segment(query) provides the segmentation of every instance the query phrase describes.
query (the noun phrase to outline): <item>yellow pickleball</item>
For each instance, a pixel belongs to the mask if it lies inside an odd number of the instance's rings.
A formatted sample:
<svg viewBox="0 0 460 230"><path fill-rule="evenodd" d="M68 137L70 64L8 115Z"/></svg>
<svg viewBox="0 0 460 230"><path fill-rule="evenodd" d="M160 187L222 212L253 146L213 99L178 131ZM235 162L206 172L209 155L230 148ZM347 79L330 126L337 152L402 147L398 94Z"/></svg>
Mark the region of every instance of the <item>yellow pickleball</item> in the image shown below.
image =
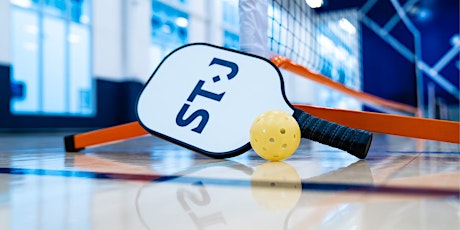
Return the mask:
<svg viewBox="0 0 460 230"><path fill-rule="evenodd" d="M271 161L281 161L291 156L297 149L300 143L301 135L300 128L296 120L289 113L279 110L270 110L258 116L253 123L250 129L250 143L255 152L264 159Z"/></svg>

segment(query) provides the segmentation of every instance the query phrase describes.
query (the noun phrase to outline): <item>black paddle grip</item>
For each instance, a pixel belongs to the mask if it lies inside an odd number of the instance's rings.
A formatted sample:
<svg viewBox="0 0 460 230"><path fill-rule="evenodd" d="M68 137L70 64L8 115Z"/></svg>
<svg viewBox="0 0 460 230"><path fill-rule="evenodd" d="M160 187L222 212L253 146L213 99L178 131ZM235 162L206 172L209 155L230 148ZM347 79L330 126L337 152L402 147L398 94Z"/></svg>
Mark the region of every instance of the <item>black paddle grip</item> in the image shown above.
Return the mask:
<svg viewBox="0 0 460 230"><path fill-rule="evenodd" d="M343 150L363 160L367 156L372 140L372 133L364 130L355 129L337 124L311 115L301 110L296 108L293 116L297 121L300 127L302 138L306 138L315 141Z"/></svg>

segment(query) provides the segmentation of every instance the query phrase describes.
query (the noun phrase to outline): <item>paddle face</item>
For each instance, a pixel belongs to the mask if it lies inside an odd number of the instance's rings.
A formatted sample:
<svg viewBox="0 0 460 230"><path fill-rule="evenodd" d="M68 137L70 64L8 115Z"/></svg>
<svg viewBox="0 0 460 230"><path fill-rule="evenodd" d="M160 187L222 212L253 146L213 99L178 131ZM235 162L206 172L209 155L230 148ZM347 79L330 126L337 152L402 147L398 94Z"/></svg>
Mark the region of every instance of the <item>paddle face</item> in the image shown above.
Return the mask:
<svg viewBox="0 0 460 230"><path fill-rule="evenodd" d="M142 91L138 100L137 109L138 120L147 131L155 135L190 149L215 158L225 158L238 155L250 149L249 138L249 131L252 123L257 116L269 110L282 110L290 114L294 113L293 107L286 98L281 74L277 67L269 61L263 58L207 44L197 43L181 47L170 53L160 64L150 78Z"/></svg>

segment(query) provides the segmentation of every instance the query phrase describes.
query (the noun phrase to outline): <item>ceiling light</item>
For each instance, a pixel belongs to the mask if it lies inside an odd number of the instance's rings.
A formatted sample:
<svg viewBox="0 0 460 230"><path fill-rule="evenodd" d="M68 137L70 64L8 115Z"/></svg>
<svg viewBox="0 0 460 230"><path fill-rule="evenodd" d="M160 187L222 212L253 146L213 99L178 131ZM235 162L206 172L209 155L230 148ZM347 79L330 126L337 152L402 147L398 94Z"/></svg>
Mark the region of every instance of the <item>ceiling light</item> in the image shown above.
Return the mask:
<svg viewBox="0 0 460 230"><path fill-rule="evenodd" d="M322 6L323 4L323 0L305 0L308 6L312 8L318 8Z"/></svg>

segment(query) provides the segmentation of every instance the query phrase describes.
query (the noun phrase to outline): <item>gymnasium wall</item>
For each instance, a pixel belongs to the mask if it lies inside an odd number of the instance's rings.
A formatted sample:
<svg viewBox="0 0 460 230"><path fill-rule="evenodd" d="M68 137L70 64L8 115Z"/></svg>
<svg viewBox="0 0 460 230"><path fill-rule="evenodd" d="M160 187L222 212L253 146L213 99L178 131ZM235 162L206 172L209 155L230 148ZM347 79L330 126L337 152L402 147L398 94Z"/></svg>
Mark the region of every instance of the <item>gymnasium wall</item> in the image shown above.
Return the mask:
<svg viewBox="0 0 460 230"><path fill-rule="evenodd" d="M415 63L405 58L367 26L362 25L363 80L363 90L377 96L411 105L417 106L417 100ZM459 27L459 1L451 0L444 1L420 1L418 13L408 13L408 17L420 33L420 43L421 62L425 63L428 68L434 68L448 52L460 46ZM430 115L428 111L430 96L436 107L444 106L448 114L447 118L451 120L458 120L458 110L459 100L436 83L425 70L421 72L424 83L423 89L425 112L428 116L440 118L435 114ZM444 67L437 71L442 78L458 89L460 76L460 61L458 54L446 62ZM373 10L369 12L369 17L382 27L387 23L395 12L389 1L379 1ZM414 53L414 37L400 20L389 34ZM428 87L432 83L434 90L431 96Z"/></svg>
<svg viewBox="0 0 460 230"><path fill-rule="evenodd" d="M10 36L6 36L9 34L2 31L9 31L10 29L10 20L9 1L7 0L0 0L0 30L2 35L0 37L0 65L9 65L10 61Z"/></svg>
<svg viewBox="0 0 460 230"><path fill-rule="evenodd" d="M11 84L10 67L11 60L10 55L10 0L0 0L0 31L7 31L0 38L0 131L44 130L60 128L91 129L116 125L136 120L134 109L137 98L144 84L159 63L159 59L152 59L150 51L152 44L152 32L151 28L152 6L152 0L92 0L92 67L95 112L93 116L58 116L37 114L33 115L19 115L10 113ZM188 33L188 42L207 42L222 46L223 38L222 21L220 11L222 6L220 1L193 0L193 6L180 9L187 12L189 18ZM161 1L168 3L172 1Z"/></svg>
<svg viewBox="0 0 460 230"><path fill-rule="evenodd" d="M416 93L416 87L415 68L414 64L406 59L395 50L366 26L362 26L362 38L363 83L363 91L386 99L414 106L417 106Z"/></svg>

